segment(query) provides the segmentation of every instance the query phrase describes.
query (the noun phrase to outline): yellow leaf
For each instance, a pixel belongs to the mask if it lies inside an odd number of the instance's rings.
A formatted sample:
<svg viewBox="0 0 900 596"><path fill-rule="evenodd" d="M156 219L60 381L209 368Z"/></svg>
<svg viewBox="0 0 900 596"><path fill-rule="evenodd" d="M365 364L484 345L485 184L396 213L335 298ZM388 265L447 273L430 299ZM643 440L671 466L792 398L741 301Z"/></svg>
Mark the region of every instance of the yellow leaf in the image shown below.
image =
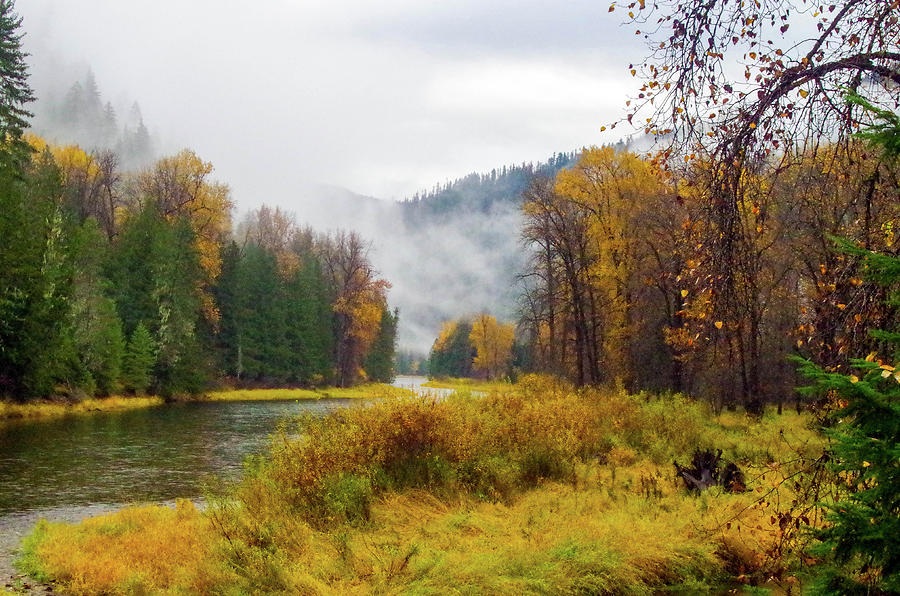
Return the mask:
<svg viewBox="0 0 900 596"><path fill-rule="evenodd" d="M723 322L721 321L717 321L716 320L715 325L717 329L722 329L723 325Z"/></svg>
<svg viewBox="0 0 900 596"><path fill-rule="evenodd" d="M808 96L808 92L805 90L801 89L800 88L799 93L802 98L806 98Z"/></svg>
<svg viewBox="0 0 900 596"><path fill-rule="evenodd" d="M682 298L687 297L689 292L687 291L689 290L681 290L681 294Z"/></svg>
<svg viewBox="0 0 900 596"><path fill-rule="evenodd" d="M846 304L840 303L836 305L837 306L839 310L843 310L846 308Z"/></svg>
<svg viewBox="0 0 900 596"><path fill-rule="evenodd" d="M876 356L876 352L874 351L869 353L865 359L866 361L870 362L874 362Z"/></svg>
<svg viewBox="0 0 900 596"><path fill-rule="evenodd" d="M862 467L866 468L871 466L870 462L864 460L862 463Z"/></svg>

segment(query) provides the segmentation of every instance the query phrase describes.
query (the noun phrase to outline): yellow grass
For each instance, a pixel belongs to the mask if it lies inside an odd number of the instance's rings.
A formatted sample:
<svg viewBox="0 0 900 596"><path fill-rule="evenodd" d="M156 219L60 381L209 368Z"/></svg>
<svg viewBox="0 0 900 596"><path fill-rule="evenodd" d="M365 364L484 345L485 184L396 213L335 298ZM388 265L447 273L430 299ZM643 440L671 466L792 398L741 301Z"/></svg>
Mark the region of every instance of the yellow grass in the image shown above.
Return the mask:
<svg viewBox="0 0 900 596"><path fill-rule="evenodd" d="M419 399L389 400L371 407L342 411L323 421L307 421L305 435L275 440L271 457L249 465L243 484L211 501L202 515L188 505L131 509L76 525L41 524L25 545L24 570L56 578L73 593L91 593L508 594L602 593L619 594L693 593L715 591L735 581L763 581L770 577L792 586L803 563L798 546L805 528L820 522L805 508L800 464L822 452L823 439L811 429L809 416L768 414L758 421L734 412L714 416L702 405L680 397L627 396L621 393L575 392L564 385L530 377L510 391L478 399L463 395L436 401ZM674 472L672 458L685 463L694 447L719 447L745 471L748 491L734 495L715 487L699 495L688 493ZM563 466L545 468L555 480L521 475L535 460ZM796 516L790 524L776 523L786 511ZM808 512L810 520L793 523Z"/></svg>
<svg viewBox="0 0 900 596"><path fill-rule="evenodd" d="M26 557L26 568L39 558L41 567L38 575L54 577L64 584L66 592L77 595L106 593L127 594L148 594L178 586L189 593L205 593L212 584L223 582L224 577L211 562L211 553L218 540L206 519L200 515L189 501L179 501L175 508L160 506L135 507L85 520L76 526L41 522L25 545L26 549L32 549Z"/></svg>
<svg viewBox="0 0 900 596"><path fill-rule="evenodd" d="M420 594L546 594L565 593L654 594L664 587L682 593L705 592L736 574L764 568L770 543L768 512L753 508L754 494L732 495L714 491L703 498L685 494L668 470L641 460L614 473L606 466L582 466L574 483L546 483L509 503L487 502L464 495L449 501L420 490L386 494L375 506L367 524L316 530L296 518L283 530L272 521L256 535L265 554L230 544L214 531L208 519L184 504L181 514L163 506L128 509L76 525L42 524L35 534L41 538L35 551L44 574L57 578L72 594L186 593L225 592L340 594L401 593ZM260 566L275 567L276 584L257 584L240 573L264 574ZM646 495L640 478L657 477L659 495Z"/></svg>
<svg viewBox="0 0 900 596"><path fill-rule="evenodd" d="M484 381L475 379L463 378L442 378L438 379L431 379L427 382L422 384L423 387L445 389L451 389L459 391L477 391L481 392L502 391L508 391L515 387L515 385L506 381Z"/></svg>
<svg viewBox="0 0 900 596"><path fill-rule="evenodd" d="M20 404L7 401L0 401L0 421L18 419L47 419L66 415L134 409L158 406L164 403L163 398L156 396L136 397L112 396L104 398L88 399L73 402L40 400ZM333 398L374 398L403 397L412 395L412 391L378 383L369 384L348 388L300 389L263 389L218 391L186 400L239 401L286 400Z"/></svg>
<svg viewBox="0 0 900 596"><path fill-rule="evenodd" d="M89 399L73 402L60 402L44 401L30 402L22 404L5 401L0 401L0 421L12 419L42 419L74 414L134 409L157 406L165 403L162 398L153 396L149 397L128 397L115 396L105 398Z"/></svg>
<svg viewBox="0 0 900 596"><path fill-rule="evenodd" d="M363 385L345 388L293 389L262 389L232 390L209 392L205 396L212 401L248 401L317 399L328 398L350 398L354 399L400 397L413 395L412 391L380 383L370 383Z"/></svg>

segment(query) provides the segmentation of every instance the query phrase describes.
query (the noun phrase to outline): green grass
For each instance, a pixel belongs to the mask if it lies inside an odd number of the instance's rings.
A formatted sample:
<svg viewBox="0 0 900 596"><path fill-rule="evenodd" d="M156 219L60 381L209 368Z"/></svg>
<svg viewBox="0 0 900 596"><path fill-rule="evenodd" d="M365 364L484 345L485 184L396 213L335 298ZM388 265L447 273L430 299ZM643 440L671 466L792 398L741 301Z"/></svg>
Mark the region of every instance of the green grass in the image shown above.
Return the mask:
<svg viewBox="0 0 900 596"><path fill-rule="evenodd" d="M273 438L270 455L249 461L242 481L224 493L211 496L204 513L183 506L177 515L167 508L141 508L74 525L43 524L25 544L23 564L31 572L54 577L73 593L134 593L135 586L161 593L460 594L512 594L585 593L637 594L714 592L735 581L761 583L770 578L792 585L801 566L802 531L772 523L776 516L804 505L802 463L820 454L824 444L807 417L792 413L755 420L734 412L715 416L705 406L685 398L582 391L548 379L528 377L514 387L477 398L462 393L443 399L405 398L375 402L371 407L340 410L325 418L307 418ZM714 487L700 496L687 493L673 472L672 459L686 461L695 447L718 447L745 470L749 491L735 495ZM182 526L203 540L188 544ZM178 549L189 548L190 565ZM105 565L93 564L103 552Z"/></svg>

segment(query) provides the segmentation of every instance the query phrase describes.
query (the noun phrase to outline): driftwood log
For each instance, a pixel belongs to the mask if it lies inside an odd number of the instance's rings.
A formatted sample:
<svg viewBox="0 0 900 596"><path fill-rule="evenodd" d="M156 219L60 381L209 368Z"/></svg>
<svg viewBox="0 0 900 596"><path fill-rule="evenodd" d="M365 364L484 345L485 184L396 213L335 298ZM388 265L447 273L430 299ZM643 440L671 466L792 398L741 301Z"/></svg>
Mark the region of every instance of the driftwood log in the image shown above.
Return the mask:
<svg viewBox="0 0 900 596"><path fill-rule="evenodd" d="M695 450L689 466L682 466L677 461L673 462L677 472L684 482L688 490L700 492L714 486L722 486L730 492L744 492L745 486L743 474L735 463L730 462L722 467L721 450L708 450Z"/></svg>

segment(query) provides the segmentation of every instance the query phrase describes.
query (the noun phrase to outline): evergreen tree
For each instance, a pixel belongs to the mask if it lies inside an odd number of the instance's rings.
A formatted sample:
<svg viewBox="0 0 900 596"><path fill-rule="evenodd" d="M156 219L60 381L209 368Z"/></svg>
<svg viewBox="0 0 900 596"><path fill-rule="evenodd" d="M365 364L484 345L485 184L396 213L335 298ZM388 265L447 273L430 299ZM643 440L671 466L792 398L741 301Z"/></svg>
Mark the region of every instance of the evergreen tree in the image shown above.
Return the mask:
<svg viewBox="0 0 900 596"><path fill-rule="evenodd" d="M833 440L829 467L838 480L844 496L828 507L830 524L817 533L822 542L814 551L825 560L817 569L819 575L813 591L823 594L851 594L900 593L900 332L877 331L872 334L882 342L885 349L881 357L873 353L866 360L852 360L852 365L861 370L859 376L825 372L809 362L802 363L801 369L815 384L806 390L820 395L834 393L840 396L844 405L830 416L836 425L829 433ZM865 256L866 273L869 278L894 288L893 304L900 307L900 258L868 252ZM844 251L864 255L862 251L843 243Z"/></svg>
<svg viewBox="0 0 900 596"><path fill-rule="evenodd" d="M114 302L105 295L106 280L101 277L101 265L108 249L106 236L102 233L95 219L89 218L75 231L73 241L74 278L70 309L72 337L81 375L86 380L81 386L93 394L92 388L107 395L116 390L120 375L124 346L124 340L121 323L117 315Z"/></svg>
<svg viewBox="0 0 900 596"><path fill-rule="evenodd" d="M326 281L318 259L311 253L303 258L300 268L287 283L286 288L288 298L286 334L292 358L292 369L295 379L306 385L319 385L332 381L334 365L333 356L334 332L331 302Z"/></svg>
<svg viewBox="0 0 900 596"><path fill-rule="evenodd" d="M238 348L240 352L244 379L279 383L285 381L290 374L289 365L290 355L286 337L286 303L275 256L269 251L252 244L246 247L239 266L238 279L239 293L237 315Z"/></svg>
<svg viewBox="0 0 900 596"><path fill-rule="evenodd" d="M154 343L150 333L143 323L139 323L135 328L128 342L123 359L121 379L124 388L128 391L138 394L143 394L150 386L152 379L152 371L156 362Z"/></svg>
<svg viewBox="0 0 900 596"><path fill-rule="evenodd" d="M241 252L236 242L233 241L222 247L222 268L213 291L214 298L220 314L219 329L215 337L215 347L218 363L217 367L225 376L240 377L243 371L242 362L242 351L239 346L240 338L238 323L239 275Z"/></svg>
<svg viewBox="0 0 900 596"><path fill-rule="evenodd" d="M399 314L397 310L392 313L390 309L385 307L382 312L379 330L367 356L364 367L369 380L387 383L392 382L395 374L394 367L394 358L396 346L396 333Z"/></svg>
<svg viewBox="0 0 900 596"><path fill-rule="evenodd" d="M148 202L141 211L127 221L113 250L107 270L119 315L126 333L132 333L141 322L147 327L155 342L157 359L154 374L155 390L166 397L179 393L193 393L201 391L208 371L198 337L197 325L200 314L199 289L204 277L193 244L193 234L189 223L182 218L166 219L153 202Z"/></svg>
<svg viewBox="0 0 900 596"><path fill-rule="evenodd" d="M895 320L895 329L873 331L871 335L881 342L882 349L852 363L860 371L860 376L826 372L806 361L800 368L815 384L806 391L840 396L844 405L831 415L836 426L829 433L834 441L829 465L843 490L843 496L828 507L828 525L816 533L822 541L815 549L815 553L823 558L813 590L822 594L865 594L900 593L900 324ZM865 276L889 289L888 303L895 308L900 307L900 257L865 251L846 241L838 241L842 250L861 259ZM900 157L900 119L896 114L876 108L858 96L852 95L848 100L868 108L882 122L860 135L882 148L886 158L895 161Z"/></svg>
<svg viewBox="0 0 900 596"><path fill-rule="evenodd" d="M471 377L475 350L470 338L472 327L471 321L462 320L457 322L445 323L445 329L433 347L428 362L428 374L433 377L447 376L454 377Z"/></svg>
<svg viewBox="0 0 900 596"><path fill-rule="evenodd" d="M70 246L70 223L61 205L61 185L59 172L48 152L44 152L25 169L0 168L0 257L0 392L21 399L50 395L58 383L70 385L75 381L70 374L78 368L73 363L74 356L67 327L72 280L72 268Z"/></svg>
<svg viewBox="0 0 900 596"><path fill-rule="evenodd" d="M35 99L28 83L26 56L21 46L22 34L20 30L22 19L15 13L13 0L0 0L0 144L3 148L4 155L0 163L0 167L11 167L18 168L31 153L32 149L23 138L23 133L28 127L28 119L33 115L24 108Z"/></svg>

